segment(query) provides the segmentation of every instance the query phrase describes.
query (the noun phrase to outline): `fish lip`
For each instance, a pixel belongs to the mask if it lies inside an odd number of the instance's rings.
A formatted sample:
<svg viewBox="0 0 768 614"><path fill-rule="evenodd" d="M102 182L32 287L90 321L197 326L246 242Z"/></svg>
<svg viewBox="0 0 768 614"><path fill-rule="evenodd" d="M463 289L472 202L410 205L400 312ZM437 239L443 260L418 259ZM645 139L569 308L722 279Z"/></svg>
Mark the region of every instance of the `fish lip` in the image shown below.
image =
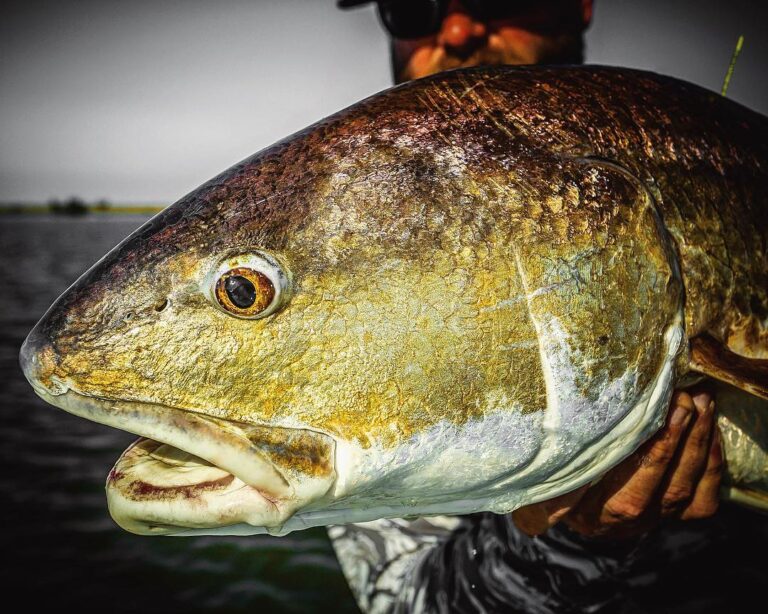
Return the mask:
<svg viewBox="0 0 768 614"><path fill-rule="evenodd" d="M281 526L293 513L289 500L280 504L271 498L261 489L247 485L231 473L176 449L170 459L162 453L155 455L168 446L155 440L140 438L129 446L120 456L108 476L106 492L109 511L116 523L125 530L140 535L171 535L202 527L211 529L227 527L233 524L248 524L268 531ZM158 462L163 467L180 467L168 481L154 479L155 466ZM180 452L184 460L175 456Z"/></svg>
<svg viewBox="0 0 768 614"><path fill-rule="evenodd" d="M53 393L40 386L33 386L36 393L48 403L75 415L175 447L199 457L240 479L244 483L274 497L289 498L293 496L294 490L288 479L267 459L259 451L245 435L238 433L235 424L228 420L209 417L199 413L162 404L116 399L85 394L70 387L64 392Z"/></svg>

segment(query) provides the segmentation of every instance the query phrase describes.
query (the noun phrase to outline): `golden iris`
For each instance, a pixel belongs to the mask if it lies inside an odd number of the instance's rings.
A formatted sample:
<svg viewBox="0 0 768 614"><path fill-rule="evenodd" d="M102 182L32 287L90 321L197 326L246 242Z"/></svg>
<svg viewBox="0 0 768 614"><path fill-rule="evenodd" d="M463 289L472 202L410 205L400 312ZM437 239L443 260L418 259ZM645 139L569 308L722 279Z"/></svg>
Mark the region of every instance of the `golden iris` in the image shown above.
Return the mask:
<svg viewBox="0 0 768 614"><path fill-rule="evenodd" d="M276 292L272 281L264 274L256 270L245 267L238 267L229 270L222 275L216 283L215 294L218 302L226 311L241 317L255 317L268 309L275 299Z"/></svg>

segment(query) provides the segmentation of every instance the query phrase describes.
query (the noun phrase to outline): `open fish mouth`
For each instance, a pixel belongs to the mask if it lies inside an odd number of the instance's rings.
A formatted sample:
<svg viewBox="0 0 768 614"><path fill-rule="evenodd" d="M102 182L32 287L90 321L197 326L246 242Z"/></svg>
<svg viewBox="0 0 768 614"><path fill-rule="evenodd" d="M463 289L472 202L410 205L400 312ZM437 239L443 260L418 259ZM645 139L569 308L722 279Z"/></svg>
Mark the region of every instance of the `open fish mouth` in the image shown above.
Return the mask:
<svg viewBox="0 0 768 614"><path fill-rule="evenodd" d="M110 514L121 527L137 534L175 534L246 525L277 533L298 510L310 509L328 493L336 479L334 464L335 442L330 436L306 429L257 426L216 418L158 404L93 397L71 390L54 394L35 384L36 393L49 403L76 415L142 436L122 454L109 474L106 486Z"/></svg>

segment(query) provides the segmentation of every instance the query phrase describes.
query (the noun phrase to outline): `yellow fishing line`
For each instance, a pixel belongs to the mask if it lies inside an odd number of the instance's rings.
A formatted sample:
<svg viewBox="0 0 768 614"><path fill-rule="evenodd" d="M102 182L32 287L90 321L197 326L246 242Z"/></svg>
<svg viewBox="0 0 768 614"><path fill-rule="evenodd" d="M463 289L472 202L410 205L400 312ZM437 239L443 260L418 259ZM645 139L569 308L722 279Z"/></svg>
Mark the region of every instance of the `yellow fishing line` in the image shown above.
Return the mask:
<svg viewBox="0 0 768 614"><path fill-rule="evenodd" d="M744 36L740 35L738 39L733 53L730 62L724 81L721 92L721 95L725 97L734 69L738 57L742 48L744 40Z"/></svg>

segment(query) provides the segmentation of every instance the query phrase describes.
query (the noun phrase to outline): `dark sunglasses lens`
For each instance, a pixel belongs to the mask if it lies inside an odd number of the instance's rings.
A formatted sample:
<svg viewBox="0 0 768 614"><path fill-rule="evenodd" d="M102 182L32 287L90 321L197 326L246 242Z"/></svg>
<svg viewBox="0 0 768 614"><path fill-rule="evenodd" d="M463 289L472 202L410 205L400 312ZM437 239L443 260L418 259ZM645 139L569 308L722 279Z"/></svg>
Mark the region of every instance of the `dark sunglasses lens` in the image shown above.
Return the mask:
<svg viewBox="0 0 768 614"><path fill-rule="evenodd" d="M462 0L475 17L487 20L500 19L519 15L539 6L546 4L546 0L544 2L531 0Z"/></svg>
<svg viewBox="0 0 768 614"><path fill-rule="evenodd" d="M389 2L379 2L378 7L380 17L384 25L393 37L403 39L412 39L435 34L439 29L441 18L441 3L437 0L394 0Z"/></svg>

